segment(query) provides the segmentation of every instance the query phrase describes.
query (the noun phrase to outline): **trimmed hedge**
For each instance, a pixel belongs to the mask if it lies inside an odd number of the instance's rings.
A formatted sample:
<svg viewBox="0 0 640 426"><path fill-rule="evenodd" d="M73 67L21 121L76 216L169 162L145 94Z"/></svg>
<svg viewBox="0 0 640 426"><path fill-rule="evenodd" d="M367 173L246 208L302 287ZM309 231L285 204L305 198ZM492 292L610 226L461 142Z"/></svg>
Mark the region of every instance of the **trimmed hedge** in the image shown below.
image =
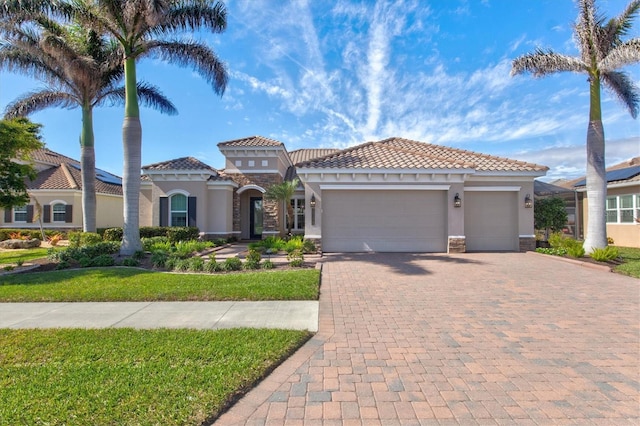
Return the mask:
<svg viewBox="0 0 640 426"><path fill-rule="evenodd" d="M180 241L186 241L198 239L200 230L196 227L158 227L140 227L140 238L166 237L173 243ZM123 232L122 228L110 228L108 229L100 230L103 234L103 239L106 241L121 241L123 236Z"/></svg>

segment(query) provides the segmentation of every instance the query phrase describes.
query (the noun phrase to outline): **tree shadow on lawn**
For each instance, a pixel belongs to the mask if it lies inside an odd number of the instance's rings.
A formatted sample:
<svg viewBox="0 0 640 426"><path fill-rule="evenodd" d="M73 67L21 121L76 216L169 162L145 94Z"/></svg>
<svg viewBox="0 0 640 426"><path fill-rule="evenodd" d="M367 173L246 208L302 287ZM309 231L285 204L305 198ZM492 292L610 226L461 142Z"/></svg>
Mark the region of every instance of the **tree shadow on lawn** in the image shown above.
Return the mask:
<svg viewBox="0 0 640 426"><path fill-rule="evenodd" d="M386 266L396 273L403 275L425 275L434 273L426 267L431 263L450 263L462 265L467 264L474 264L479 265L485 263L473 259L465 258L463 253L459 256L454 256L444 253L440 254L428 253L388 253L373 252L369 253L335 253L323 254L322 263L337 262L360 262Z"/></svg>

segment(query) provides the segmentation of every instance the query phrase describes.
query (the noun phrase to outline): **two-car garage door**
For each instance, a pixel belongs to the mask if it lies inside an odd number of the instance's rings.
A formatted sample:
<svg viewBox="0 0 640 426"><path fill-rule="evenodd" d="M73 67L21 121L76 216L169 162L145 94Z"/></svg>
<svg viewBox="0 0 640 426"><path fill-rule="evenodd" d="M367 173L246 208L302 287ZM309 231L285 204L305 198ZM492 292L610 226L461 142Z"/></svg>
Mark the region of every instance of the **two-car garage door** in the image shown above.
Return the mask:
<svg viewBox="0 0 640 426"><path fill-rule="evenodd" d="M437 190L357 190L323 190L322 224L323 236L323 251L328 252L447 252L447 191Z"/></svg>

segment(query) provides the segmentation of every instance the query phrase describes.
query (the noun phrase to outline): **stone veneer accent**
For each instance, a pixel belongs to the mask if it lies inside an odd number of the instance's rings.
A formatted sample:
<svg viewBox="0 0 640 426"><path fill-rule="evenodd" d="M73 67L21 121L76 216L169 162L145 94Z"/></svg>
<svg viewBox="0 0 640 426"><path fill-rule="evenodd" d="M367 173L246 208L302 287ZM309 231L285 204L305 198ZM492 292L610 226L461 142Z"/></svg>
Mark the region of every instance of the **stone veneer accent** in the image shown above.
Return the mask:
<svg viewBox="0 0 640 426"><path fill-rule="evenodd" d="M254 174L230 174L231 179L239 185L239 189L244 186L253 184L266 189L274 184L282 183L283 179L280 175L271 173L267 174L259 173ZM263 231L279 232L280 228L278 217L278 202L264 199L263 202ZM240 196L235 189L233 196L233 231L237 232L241 231Z"/></svg>
<svg viewBox="0 0 640 426"><path fill-rule="evenodd" d="M319 255L322 255L322 240L318 238L304 238L304 240L309 240L313 242L315 244L316 248L317 251L315 252Z"/></svg>
<svg viewBox="0 0 640 426"><path fill-rule="evenodd" d="M531 251L535 251L536 247L536 241L535 237L520 237L519 240L519 251L522 252Z"/></svg>
<svg viewBox="0 0 640 426"><path fill-rule="evenodd" d="M466 251L466 239L464 238L449 238L448 243L449 249L449 253L465 253Z"/></svg>

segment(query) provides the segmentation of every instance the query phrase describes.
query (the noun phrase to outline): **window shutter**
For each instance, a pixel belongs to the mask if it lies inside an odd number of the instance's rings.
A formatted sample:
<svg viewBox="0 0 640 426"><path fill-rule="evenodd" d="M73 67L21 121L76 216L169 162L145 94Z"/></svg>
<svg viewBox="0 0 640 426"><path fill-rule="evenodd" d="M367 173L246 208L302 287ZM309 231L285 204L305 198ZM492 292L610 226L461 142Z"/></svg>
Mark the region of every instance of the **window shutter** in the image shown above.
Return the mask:
<svg viewBox="0 0 640 426"><path fill-rule="evenodd" d="M49 205L44 205L43 208L43 223L50 223L51 221L51 206Z"/></svg>
<svg viewBox="0 0 640 426"><path fill-rule="evenodd" d="M188 197L188 226L193 227L197 226L196 225L196 197Z"/></svg>
<svg viewBox="0 0 640 426"><path fill-rule="evenodd" d="M26 221L27 223L31 223L33 222L34 210L34 206L32 205L27 205L27 209L26 207L27 213Z"/></svg>
<svg viewBox="0 0 640 426"><path fill-rule="evenodd" d="M65 221L66 223L70 223L73 221L72 212L73 212L72 208L73 206L69 204L68 203L65 207Z"/></svg>
<svg viewBox="0 0 640 426"><path fill-rule="evenodd" d="M160 221L159 226L168 226L168 218L169 210L168 201L168 197L160 197L159 200L159 205Z"/></svg>
<svg viewBox="0 0 640 426"><path fill-rule="evenodd" d="M11 223L12 221L12 209L5 209L4 212L4 222L7 223Z"/></svg>

